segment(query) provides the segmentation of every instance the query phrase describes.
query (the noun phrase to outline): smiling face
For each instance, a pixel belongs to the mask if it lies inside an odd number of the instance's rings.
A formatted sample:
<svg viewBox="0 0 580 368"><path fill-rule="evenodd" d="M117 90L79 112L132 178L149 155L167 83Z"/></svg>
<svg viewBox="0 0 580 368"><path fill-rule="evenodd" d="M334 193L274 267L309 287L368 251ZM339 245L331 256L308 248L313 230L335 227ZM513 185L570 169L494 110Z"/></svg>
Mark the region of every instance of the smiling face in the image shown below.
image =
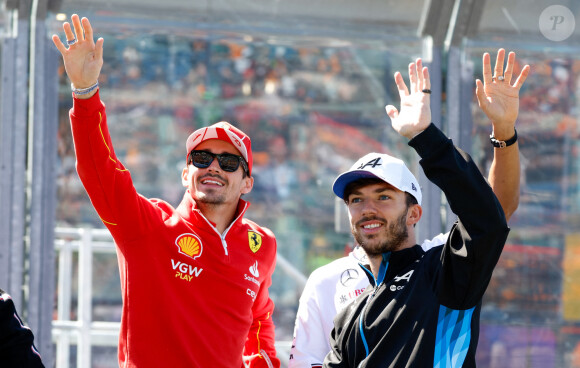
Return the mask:
<svg viewBox="0 0 580 368"><path fill-rule="evenodd" d="M368 184L354 185L351 189L347 189L349 194L345 197L348 208L351 225L351 231L358 244L362 246L368 256L372 257L390 251L396 251L415 245L415 240L413 226L419 219L422 213L421 207L417 204L407 204L407 194L382 181L371 179Z"/></svg>
<svg viewBox="0 0 580 368"><path fill-rule="evenodd" d="M199 206L210 205L212 206L225 205L237 206L239 200L241 195L249 193L253 186L253 178L244 175L242 166L241 164L235 172L226 172L220 168L217 157L213 161L208 168L198 168L190 163L182 172L182 184L189 189L193 199L197 202ZM201 143L194 149L206 151L216 154L228 153L240 155L236 148L230 143L220 140L212 139Z"/></svg>

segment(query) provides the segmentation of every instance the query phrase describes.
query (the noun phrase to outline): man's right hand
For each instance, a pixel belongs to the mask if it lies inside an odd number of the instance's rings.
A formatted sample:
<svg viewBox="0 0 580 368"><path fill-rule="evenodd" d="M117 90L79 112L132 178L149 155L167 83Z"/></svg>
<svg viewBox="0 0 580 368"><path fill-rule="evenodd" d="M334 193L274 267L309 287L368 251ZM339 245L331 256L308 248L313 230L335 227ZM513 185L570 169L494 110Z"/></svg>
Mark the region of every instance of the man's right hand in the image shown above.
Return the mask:
<svg viewBox="0 0 580 368"><path fill-rule="evenodd" d="M74 87L78 89L87 88L95 84L98 80L103 63L103 38L99 38L95 44L93 38L93 31L89 21L87 18L80 19L76 13L71 16L72 26L67 22L63 23L63 28L67 41L77 40L75 43L65 46L57 35L53 35L52 39L55 45L62 55L66 72ZM75 96L78 98L90 98L96 91L83 95Z"/></svg>
<svg viewBox="0 0 580 368"><path fill-rule="evenodd" d="M428 69L422 65L422 61L419 57L415 62L409 64L409 69L410 91L407 87L400 72L395 72L395 80L401 100L401 107L399 112L393 105L387 105L385 108L388 115L391 119L392 127L400 134L410 139L427 128L431 122L430 97L430 81Z"/></svg>

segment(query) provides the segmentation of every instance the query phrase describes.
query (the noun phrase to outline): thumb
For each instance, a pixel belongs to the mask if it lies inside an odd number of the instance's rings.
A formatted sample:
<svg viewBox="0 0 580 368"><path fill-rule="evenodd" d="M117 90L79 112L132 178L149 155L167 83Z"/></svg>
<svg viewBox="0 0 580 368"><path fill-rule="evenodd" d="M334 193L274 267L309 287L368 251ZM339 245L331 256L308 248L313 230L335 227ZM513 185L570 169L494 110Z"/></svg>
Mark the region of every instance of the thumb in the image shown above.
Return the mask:
<svg viewBox="0 0 580 368"><path fill-rule="evenodd" d="M393 120L397 118L399 114L398 110L392 105L387 105L385 108L387 115Z"/></svg>
<svg viewBox="0 0 580 368"><path fill-rule="evenodd" d="M489 103L489 102L486 97L483 84L478 78L476 81L476 95L480 108L484 109Z"/></svg>
<svg viewBox="0 0 580 368"><path fill-rule="evenodd" d="M95 57L98 59L102 59L103 57L103 48L104 40L102 37L98 39L95 45Z"/></svg>

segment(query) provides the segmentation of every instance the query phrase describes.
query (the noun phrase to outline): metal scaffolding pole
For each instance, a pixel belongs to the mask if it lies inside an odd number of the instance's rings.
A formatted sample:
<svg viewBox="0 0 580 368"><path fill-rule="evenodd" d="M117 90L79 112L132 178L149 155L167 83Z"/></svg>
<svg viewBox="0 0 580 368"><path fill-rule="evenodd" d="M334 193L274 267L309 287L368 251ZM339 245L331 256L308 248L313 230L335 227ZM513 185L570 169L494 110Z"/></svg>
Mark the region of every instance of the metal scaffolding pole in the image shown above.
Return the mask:
<svg viewBox="0 0 580 368"><path fill-rule="evenodd" d="M19 313L35 335L35 343L47 367L53 365L52 326L52 315L54 307L54 237L56 198L56 176L57 157L56 143L58 119L57 82L57 54L47 38L45 21L50 0L8 0L5 5L12 21L9 31L4 30L5 38L1 40L2 54L0 69L2 77L0 96L0 209L3 220L0 226L0 285L11 294Z"/></svg>
<svg viewBox="0 0 580 368"><path fill-rule="evenodd" d="M26 183L27 114L28 94L28 66L29 56L28 49L29 31L28 20L23 16L14 19L14 32L7 38L2 41L2 63L1 67L2 81L0 108L0 139L1 143L0 156L0 209L2 217L0 232L0 262L3 272L0 272L0 285L11 295L20 315L25 316L24 293L24 266L25 250L24 245L26 221L25 195ZM13 11L13 15L20 13Z"/></svg>

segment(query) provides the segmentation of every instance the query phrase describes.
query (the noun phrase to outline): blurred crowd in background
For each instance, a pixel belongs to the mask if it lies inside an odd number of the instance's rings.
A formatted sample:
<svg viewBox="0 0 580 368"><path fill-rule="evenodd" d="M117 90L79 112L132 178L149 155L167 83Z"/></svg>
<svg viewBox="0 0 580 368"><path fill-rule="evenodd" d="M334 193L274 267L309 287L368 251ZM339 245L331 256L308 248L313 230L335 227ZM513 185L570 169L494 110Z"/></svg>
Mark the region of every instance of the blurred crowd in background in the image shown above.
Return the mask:
<svg viewBox="0 0 580 368"><path fill-rule="evenodd" d="M421 55L420 43L377 47L353 44L330 47L249 42L231 37L213 39L171 35L146 35L129 32L121 35L98 34L106 39L100 94L107 107L109 127L116 153L131 174L138 191L145 196L162 198L176 207L184 192L179 175L185 164L185 138L196 128L226 119L249 134L253 142L255 186L246 199L252 203L247 216L275 232L280 253L306 276L315 268L347 253L353 245L348 227L336 232L335 199L331 191L332 180L358 158L369 151L382 151L401 156L416 170L417 157L407 149L406 143L388 128L389 120L384 111L385 104L398 104L398 95L391 77L396 70L405 71L408 62ZM579 279L580 266L564 253L578 251L571 248L571 229L580 222L578 113L580 80L580 61L565 57L548 58L539 52L518 51L519 65L531 64L532 72L522 90L520 114L517 126L522 157L522 191L520 207L511 220L512 232L484 300L479 358L490 367L504 366L501 358L524 345L528 349L522 360L538 354L531 367L551 367L558 358L580 366L580 313L572 284ZM72 104L69 82L61 69L58 192L57 225L65 227L103 227L78 179L67 111ZM95 320L118 320L121 297L115 256L95 257L95 273L102 275L94 286ZM277 339L290 341L301 286L277 269L270 292L276 304ZM494 154L489 144L490 125L473 100L473 147L467 147L485 174ZM476 78L481 69L481 53L492 50L473 47L466 56L473 61ZM529 366L516 361L507 366Z"/></svg>

